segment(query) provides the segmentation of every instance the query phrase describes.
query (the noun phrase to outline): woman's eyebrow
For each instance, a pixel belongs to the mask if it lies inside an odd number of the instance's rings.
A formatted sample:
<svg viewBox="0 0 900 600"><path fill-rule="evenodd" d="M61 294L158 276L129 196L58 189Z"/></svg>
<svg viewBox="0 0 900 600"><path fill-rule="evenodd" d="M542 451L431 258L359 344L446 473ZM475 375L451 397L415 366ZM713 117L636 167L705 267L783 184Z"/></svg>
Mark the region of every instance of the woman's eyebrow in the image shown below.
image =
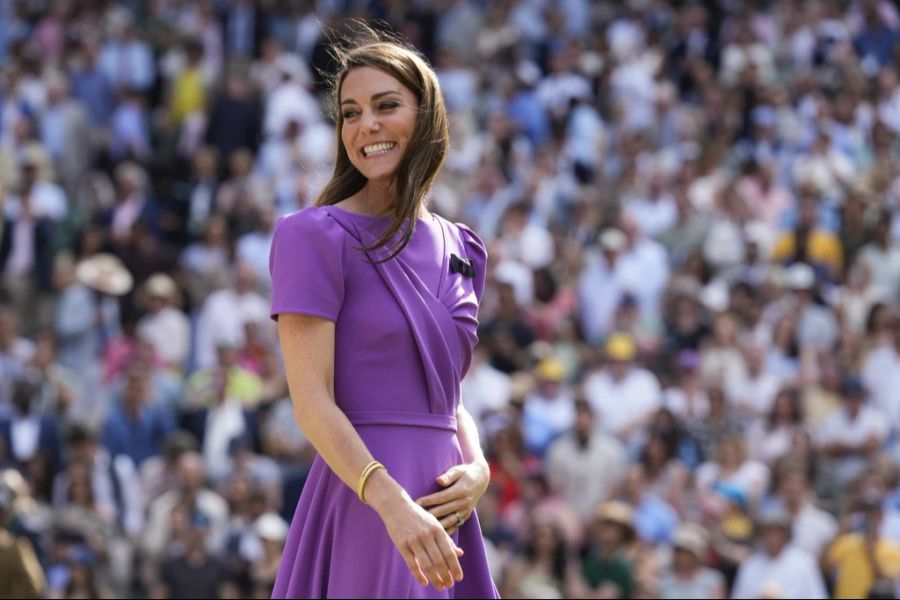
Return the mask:
<svg viewBox="0 0 900 600"><path fill-rule="evenodd" d="M399 94L399 91L395 90L384 90L386 91L379 92L371 96L371 101L374 101L386 95L393 94ZM341 102L341 105L350 104L356 104L357 102L351 98L347 98Z"/></svg>

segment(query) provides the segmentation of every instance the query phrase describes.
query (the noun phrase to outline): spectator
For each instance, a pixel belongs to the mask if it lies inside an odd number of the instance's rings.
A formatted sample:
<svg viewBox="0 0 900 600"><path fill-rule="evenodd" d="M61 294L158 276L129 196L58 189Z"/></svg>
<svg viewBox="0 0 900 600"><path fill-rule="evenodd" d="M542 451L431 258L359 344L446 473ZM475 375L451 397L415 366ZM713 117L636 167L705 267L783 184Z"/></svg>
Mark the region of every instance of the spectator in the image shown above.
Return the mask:
<svg viewBox="0 0 900 600"><path fill-rule="evenodd" d="M741 565L731 594L731 598L784 597L809 598L827 598L825 586L820 572L813 558L804 551L791 545L791 524L787 513L772 510L760 517L759 524L761 541L760 548Z"/></svg>
<svg viewBox="0 0 900 600"><path fill-rule="evenodd" d="M862 513L858 531L849 532L839 536L828 550L826 560L826 566L835 576L835 598L866 597L874 587L885 581L896 583L897 578L900 573L900 547L882 537L878 532L883 517L882 508L882 498L875 496L863 498Z"/></svg>
<svg viewBox="0 0 900 600"><path fill-rule="evenodd" d="M596 417L590 404L582 398L575 401L575 418L573 430L552 443L547 451L546 464L547 476L552 487L561 494L578 513L582 519L589 519L599 503L608 499L622 477L625 460L624 447L614 437L602 432L595 422Z"/></svg>
<svg viewBox="0 0 900 600"><path fill-rule="evenodd" d="M641 429L645 426L661 402L661 392L659 382L651 372L635 364L637 350L633 339L626 334L618 333L609 336L605 346L609 365L585 378L584 391L586 397L600 417L600 424L629 446L633 446Z"/></svg>
<svg viewBox="0 0 900 600"><path fill-rule="evenodd" d="M686 525L679 528L674 535L672 564L659 581L659 597L665 599L686 598L726 598L725 582L722 574L705 566L708 550L705 532L697 525Z"/></svg>

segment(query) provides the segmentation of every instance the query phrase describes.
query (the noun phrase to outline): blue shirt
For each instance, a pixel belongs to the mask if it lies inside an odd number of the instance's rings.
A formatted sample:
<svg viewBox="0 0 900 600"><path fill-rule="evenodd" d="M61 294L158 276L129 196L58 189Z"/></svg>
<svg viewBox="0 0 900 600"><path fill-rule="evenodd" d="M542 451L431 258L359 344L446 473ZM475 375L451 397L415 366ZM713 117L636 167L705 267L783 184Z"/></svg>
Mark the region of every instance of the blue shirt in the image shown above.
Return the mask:
<svg viewBox="0 0 900 600"><path fill-rule="evenodd" d="M169 411L162 407L154 406L144 406L139 412L136 419L132 419L121 406L116 406L104 424L102 434L102 443L112 457L124 454L130 457L138 467L146 459L160 454L163 442L167 435L175 429L176 425L173 417Z"/></svg>
<svg viewBox="0 0 900 600"><path fill-rule="evenodd" d="M73 96L79 100L86 109L93 125L106 125L113 108L113 90L108 80L99 69L90 70L82 70L73 74L71 78L71 87Z"/></svg>

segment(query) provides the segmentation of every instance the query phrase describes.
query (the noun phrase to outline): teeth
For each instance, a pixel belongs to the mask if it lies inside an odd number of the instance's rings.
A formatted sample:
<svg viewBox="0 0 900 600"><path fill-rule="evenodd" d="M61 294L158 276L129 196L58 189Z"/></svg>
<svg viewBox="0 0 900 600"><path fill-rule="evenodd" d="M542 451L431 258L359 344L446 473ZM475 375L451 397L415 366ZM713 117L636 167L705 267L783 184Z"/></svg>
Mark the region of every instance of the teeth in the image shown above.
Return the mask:
<svg viewBox="0 0 900 600"><path fill-rule="evenodd" d="M387 151L394 147L395 144L391 142L385 142L363 147L363 151L367 156L373 154Z"/></svg>

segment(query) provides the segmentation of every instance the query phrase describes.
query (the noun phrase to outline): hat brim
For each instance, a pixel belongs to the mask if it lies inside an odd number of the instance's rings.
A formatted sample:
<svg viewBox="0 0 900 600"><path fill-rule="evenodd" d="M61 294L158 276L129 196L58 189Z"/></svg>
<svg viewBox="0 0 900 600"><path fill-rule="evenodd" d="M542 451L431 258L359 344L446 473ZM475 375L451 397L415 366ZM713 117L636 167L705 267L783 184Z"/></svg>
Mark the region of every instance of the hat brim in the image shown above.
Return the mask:
<svg viewBox="0 0 900 600"><path fill-rule="evenodd" d="M110 269L104 269L96 262L89 259L77 265L75 274L77 280L84 285L96 291L113 296L121 296L130 292L133 287L133 279L130 273L123 267L117 267Z"/></svg>

